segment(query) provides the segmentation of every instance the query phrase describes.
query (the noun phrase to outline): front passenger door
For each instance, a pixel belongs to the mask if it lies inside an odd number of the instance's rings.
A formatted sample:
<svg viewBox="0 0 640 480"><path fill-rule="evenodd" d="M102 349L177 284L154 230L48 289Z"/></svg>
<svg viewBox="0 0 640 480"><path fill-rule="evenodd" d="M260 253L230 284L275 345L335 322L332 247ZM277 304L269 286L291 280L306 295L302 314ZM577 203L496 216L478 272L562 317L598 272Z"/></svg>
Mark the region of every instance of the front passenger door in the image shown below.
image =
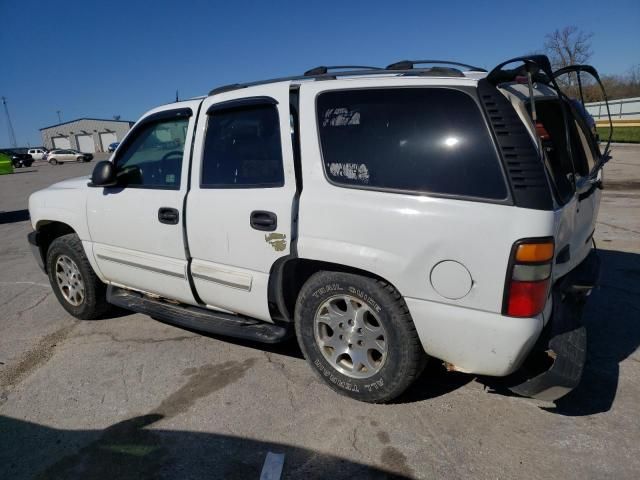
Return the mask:
<svg viewBox="0 0 640 480"><path fill-rule="evenodd" d="M112 283L192 304L196 304L187 279L187 262L183 229L183 203L186 192L191 141L199 100L166 107L142 119L127 136L115 155L114 160L118 180L116 186L105 188L90 188L87 203L87 214L94 258L104 279Z"/></svg>

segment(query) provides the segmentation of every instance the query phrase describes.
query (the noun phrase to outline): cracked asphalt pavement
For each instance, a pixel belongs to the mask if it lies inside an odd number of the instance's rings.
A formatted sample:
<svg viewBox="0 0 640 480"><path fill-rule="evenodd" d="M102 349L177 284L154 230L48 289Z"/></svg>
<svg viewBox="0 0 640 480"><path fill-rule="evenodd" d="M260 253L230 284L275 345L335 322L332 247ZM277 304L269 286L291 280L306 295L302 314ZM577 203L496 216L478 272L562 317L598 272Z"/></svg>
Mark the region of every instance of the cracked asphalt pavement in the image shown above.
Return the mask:
<svg viewBox="0 0 640 480"><path fill-rule="evenodd" d="M366 405L335 394L316 379L294 343L266 346L202 335L161 323L143 315L121 312L108 319L84 322L73 319L60 307L32 257L25 237L30 230L26 209L28 194L59 180L89 173L94 164L37 165L0 178L0 478L186 478L259 478L267 451L286 454L282 478L541 478L637 478L640 471L638 402L640 387L640 146L616 145L606 170L604 194L595 238L602 252L603 269L600 288L592 294L586 318L589 335L588 361L581 386L555 404L507 395L499 380L447 372L434 360L416 385L393 405Z"/></svg>

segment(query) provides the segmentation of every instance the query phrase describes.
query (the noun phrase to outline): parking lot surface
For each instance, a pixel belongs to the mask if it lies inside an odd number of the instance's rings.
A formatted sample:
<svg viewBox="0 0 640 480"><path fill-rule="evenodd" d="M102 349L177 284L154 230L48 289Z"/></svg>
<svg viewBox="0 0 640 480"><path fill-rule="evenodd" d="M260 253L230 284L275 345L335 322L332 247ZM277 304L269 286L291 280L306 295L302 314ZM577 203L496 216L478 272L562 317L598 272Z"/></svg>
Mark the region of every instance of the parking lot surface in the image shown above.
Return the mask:
<svg viewBox="0 0 640 480"><path fill-rule="evenodd" d="M61 179L88 174L95 163L52 166L43 163L0 178L0 478L259 478L267 452L285 453L283 478L638 478L640 470L640 424L638 404L640 384L640 146L616 145L605 175L605 188L595 237L602 257L601 285L589 301L586 317L589 339L588 361L582 383L575 391L554 404L507 395L498 380L448 372L433 360L417 384L393 405L367 405L337 395L315 378L294 343L269 347L198 334L155 321L147 316L122 312L107 319L83 322L70 317L57 302L46 279L32 257L25 237L31 228L27 210L28 194Z"/></svg>

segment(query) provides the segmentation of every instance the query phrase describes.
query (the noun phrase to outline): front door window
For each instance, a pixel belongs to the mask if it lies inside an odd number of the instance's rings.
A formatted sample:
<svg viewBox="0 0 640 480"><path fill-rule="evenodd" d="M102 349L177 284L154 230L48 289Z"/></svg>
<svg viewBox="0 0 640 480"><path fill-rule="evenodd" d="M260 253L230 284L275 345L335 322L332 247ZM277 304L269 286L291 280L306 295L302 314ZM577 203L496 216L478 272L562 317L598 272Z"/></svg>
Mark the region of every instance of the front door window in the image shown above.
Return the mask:
<svg viewBox="0 0 640 480"><path fill-rule="evenodd" d="M144 125L133 140L120 154L116 160L116 169L119 185L123 187L145 188L180 189L182 165L188 119L184 118Z"/></svg>

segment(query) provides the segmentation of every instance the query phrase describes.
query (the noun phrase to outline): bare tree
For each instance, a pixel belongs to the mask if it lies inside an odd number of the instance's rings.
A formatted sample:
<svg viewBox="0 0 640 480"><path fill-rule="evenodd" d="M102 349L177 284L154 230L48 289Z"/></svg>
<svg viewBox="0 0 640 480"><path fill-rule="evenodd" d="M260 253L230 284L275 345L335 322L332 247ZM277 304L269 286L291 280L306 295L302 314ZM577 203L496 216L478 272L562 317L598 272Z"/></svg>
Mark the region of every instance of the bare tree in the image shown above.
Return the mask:
<svg viewBox="0 0 640 480"><path fill-rule="evenodd" d="M568 26L561 29L557 29L553 32L545 36L544 50L549 57L554 70L560 68L570 65L585 63L590 59L593 53L591 46L591 41L593 33L584 32L575 26Z"/></svg>
<svg viewBox="0 0 640 480"><path fill-rule="evenodd" d="M629 70L627 75L628 77L629 83L635 87L636 89L640 87L640 63L632 66Z"/></svg>

